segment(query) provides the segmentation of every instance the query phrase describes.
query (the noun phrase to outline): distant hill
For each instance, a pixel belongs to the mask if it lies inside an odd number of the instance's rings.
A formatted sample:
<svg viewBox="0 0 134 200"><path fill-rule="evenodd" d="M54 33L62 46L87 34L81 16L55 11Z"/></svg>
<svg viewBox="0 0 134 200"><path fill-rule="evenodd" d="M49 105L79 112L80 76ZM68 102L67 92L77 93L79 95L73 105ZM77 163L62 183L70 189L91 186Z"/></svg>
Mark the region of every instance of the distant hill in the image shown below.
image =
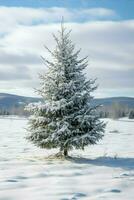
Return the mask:
<svg viewBox="0 0 134 200"><path fill-rule="evenodd" d="M0 93L0 109L6 109L8 110L14 107L20 107L24 106L23 107L27 104L31 102L36 102L41 101L41 98L27 97L15 95L12 94ZM113 104L114 102L119 103L119 104L128 106L130 108L134 108L134 98L128 97L113 97L109 98L99 98L94 99L92 103L94 104L92 105L101 104L105 106L108 106Z"/></svg>
<svg viewBox="0 0 134 200"><path fill-rule="evenodd" d="M101 98L95 99L93 100L93 104L97 105L98 104L104 105L105 106L109 106L113 104L114 103L119 103L119 104L128 106L128 108L134 108L134 98L130 97L111 97L109 98Z"/></svg>
<svg viewBox="0 0 134 200"><path fill-rule="evenodd" d="M0 93L0 108L7 109L11 109L9 108L23 106L31 102L36 102L41 100L40 98L28 97L21 96L10 94L4 93Z"/></svg>

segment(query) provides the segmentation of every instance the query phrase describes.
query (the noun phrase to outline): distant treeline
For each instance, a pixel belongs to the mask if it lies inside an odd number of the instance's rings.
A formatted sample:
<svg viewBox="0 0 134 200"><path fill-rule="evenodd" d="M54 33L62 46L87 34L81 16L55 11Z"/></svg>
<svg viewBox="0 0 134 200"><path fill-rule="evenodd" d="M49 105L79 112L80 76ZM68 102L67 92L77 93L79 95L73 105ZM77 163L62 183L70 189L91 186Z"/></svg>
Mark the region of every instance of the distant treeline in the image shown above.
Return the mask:
<svg viewBox="0 0 134 200"><path fill-rule="evenodd" d="M129 117L127 118L133 119L134 117L134 108L130 108L126 105L125 104L121 104L118 102L114 102L110 105L106 106L107 105L103 106L104 105L100 106L100 108L98 110L100 117L101 118L111 118L116 119L124 117Z"/></svg>
<svg viewBox="0 0 134 200"><path fill-rule="evenodd" d="M104 105L104 106L102 105L99 107L97 111L99 116L101 117L99 118L111 118L116 119L124 117L127 117L131 119L134 119L134 108L130 108L126 105L125 104L121 104L118 102L114 102L110 105ZM20 105L22 106L15 106L11 108L0 108L0 115L14 115L25 116L29 116L29 113L28 112L24 110L24 105Z"/></svg>
<svg viewBox="0 0 134 200"><path fill-rule="evenodd" d="M0 115L14 115L23 116L27 116L30 114L28 112L24 110L24 105L20 106L14 106L10 108L0 108Z"/></svg>

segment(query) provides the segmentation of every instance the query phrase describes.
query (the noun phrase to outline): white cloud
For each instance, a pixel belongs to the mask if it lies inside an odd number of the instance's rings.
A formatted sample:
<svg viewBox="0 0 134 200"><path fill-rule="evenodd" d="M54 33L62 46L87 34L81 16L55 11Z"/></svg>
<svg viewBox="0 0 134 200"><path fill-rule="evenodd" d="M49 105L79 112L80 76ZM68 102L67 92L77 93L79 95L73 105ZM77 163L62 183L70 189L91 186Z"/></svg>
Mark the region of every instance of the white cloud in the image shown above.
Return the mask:
<svg viewBox="0 0 134 200"><path fill-rule="evenodd" d="M72 33L72 37L73 41L77 44L77 47L82 47L83 56L88 54L91 59L92 65L96 68L109 68L120 69L125 70L133 68L134 59L133 55L134 49L133 40L134 42L134 27L130 26L129 25L128 21L114 22L109 21L105 22L100 22L94 21L96 22L88 22L83 24L79 23L68 23L66 26L73 29ZM44 52L46 56L48 56L43 48L43 44L47 44L50 48L54 48L54 41L51 34L52 32L56 33L59 27L60 29L60 24L52 24L50 25L24 26L19 27L1 39L1 62L8 62L8 58L10 58L10 62L23 62L29 64L29 62L34 64L38 64L39 60L39 56ZM5 56L5 61L3 60Z"/></svg>
<svg viewBox="0 0 134 200"><path fill-rule="evenodd" d="M89 9L83 10L82 14L85 14L96 18L97 17L103 18L106 17L117 17L117 15L115 11L111 9L101 8L91 8Z"/></svg>
<svg viewBox="0 0 134 200"><path fill-rule="evenodd" d="M2 7L1 5L0 10L0 22L1 32L3 29L3 32L7 32L14 28L14 27L18 27L18 24L25 25L31 25L39 23L45 23L56 22L62 19L61 18L63 15L66 21L75 20L81 20L85 19L90 20L103 18L108 18L117 16L115 12L113 10L104 8L100 8L82 9L71 9L55 7L47 8L34 8L14 7Z"/></svg>
<svg viewBox="0 0 134 200"><path fill-rule="evenodd" d="M130 83L133 84L131 76L134 72L134 59L133 55L134 49L134 20L122 21L92 21L94 20L89 21L88 19L96 19L96 17L111 17L116 15L114 11L107 9L100 8L77 10L69 10L65 8L34 9L32 8L14 8L0 7L0 27L1 25L0 34L0 72L4 76L0 77L1 91L13 91L8 85L14 87L14 91L18 91L22 94L29 93L33 94L32 87L38 86L37 75L38 71L46 70L40 59L40 55L44 55L46 57L50 57L43 47L44 43L52 49L54 48L54 42L51 33L57 33L57 31L60 27L60 24L56 22L59 21L62 14L68 22L66 23L66 27L73 30L71 36L72 40L76 43L76 47L82 47L82 52L81 56L89 55L89 66L87 70L88 77L98 77L98 81L100 84L100 90L102 95L110 94L109 90L113 91L113 86L115 87L119 86L119 91L122 92L128 87L132 89ZM81 18L86 20L83 24L77 21L77 20ZM5 74L5 69L11 77ZM71 21L75 19L77 22L71 23ZM122 81L122 75L125 80ZM113 75L109 77L109 73ZM132 81L128 81L130 77ZM21 82L18 82L20 78Z"/></svg>

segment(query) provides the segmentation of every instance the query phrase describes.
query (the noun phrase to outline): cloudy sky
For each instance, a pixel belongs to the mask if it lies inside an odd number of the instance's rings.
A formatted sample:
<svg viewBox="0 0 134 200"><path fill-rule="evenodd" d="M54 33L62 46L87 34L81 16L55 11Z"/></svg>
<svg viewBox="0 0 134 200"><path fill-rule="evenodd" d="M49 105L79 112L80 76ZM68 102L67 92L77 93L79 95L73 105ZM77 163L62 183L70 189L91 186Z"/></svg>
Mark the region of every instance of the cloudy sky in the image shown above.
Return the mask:
<svg viewBox="0 0 134 200"><path fill-rule="evenodd" d="M60 22L63 15L66 24L65 25L68 29L72 29L71 38L76 45L76 49L82 48L81 56L89 55L89 65L86 71L89 78L97 78L97 82L99 86L96 92L94 93L95 97L126 96L134 96L134 15L134 0L63 0L0 0L0 92L29 96L35 96L34 89L39 86L38 72L45 72L46 68L42 62L40 55L49 58L49 55L43 47L43 44L47 45L51 50L56 46L52 37L52 33L57 33L57 31L60 27Z"/></svg>

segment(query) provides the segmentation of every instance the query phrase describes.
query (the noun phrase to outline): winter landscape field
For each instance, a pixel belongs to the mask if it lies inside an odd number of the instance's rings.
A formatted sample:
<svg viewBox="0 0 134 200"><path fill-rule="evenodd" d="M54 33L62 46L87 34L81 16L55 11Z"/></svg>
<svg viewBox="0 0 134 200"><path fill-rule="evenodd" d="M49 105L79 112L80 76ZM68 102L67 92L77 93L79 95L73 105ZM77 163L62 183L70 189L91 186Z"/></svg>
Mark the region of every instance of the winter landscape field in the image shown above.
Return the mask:
<svg viewBox="0 0 134 200"><path fill-rule="evenodd" d="M104 138L98 145L90 146L83 151L71 151L69 155L73 157L65 160L59 159L55 159L50 156L57 152L57 150L49 151L37 148L33 146L27 141L25 140L27 123L27 119L16 117L1 117L0 120L0 200L62 200L98 200L102 199L111 200L134 200L134 147L133 143L134 139L133 129L134 131L134 121L124 118L118 120L106 119L107 124Z"/></svg>

